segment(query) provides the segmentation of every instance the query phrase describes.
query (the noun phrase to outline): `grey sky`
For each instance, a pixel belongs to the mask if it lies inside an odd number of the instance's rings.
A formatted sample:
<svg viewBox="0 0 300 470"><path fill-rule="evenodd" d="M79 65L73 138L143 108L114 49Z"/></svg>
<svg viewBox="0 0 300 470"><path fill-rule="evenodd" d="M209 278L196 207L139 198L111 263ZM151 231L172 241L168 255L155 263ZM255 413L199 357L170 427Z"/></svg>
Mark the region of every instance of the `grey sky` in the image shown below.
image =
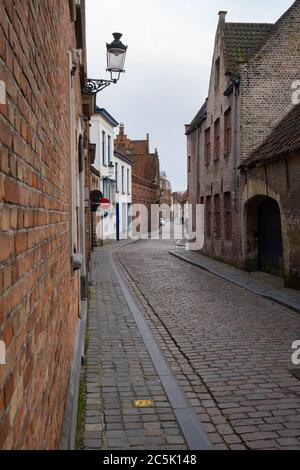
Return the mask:
<svg viewBox="0 0 300 470"><path fill-rule="evenodd" d="M293 2L292 0L208 0L87 0L88 69L90 78L109 78L106 72L106 53L105 44L112 41L111 33L117 31L123 33L123 43L129 45L125 67L126 71L117 85L112 85L98 95L98 105L107 109L117 121L124 123L126 132L131 139L142 139L149 131L151 149L158 148L160 158L161 170L165 170L174 190L186 190L186 138L184 134L184 124L190 122L203 102L207 95L213 45L219 10L228 10L227 21L246 22L275 22Z"/></svg>

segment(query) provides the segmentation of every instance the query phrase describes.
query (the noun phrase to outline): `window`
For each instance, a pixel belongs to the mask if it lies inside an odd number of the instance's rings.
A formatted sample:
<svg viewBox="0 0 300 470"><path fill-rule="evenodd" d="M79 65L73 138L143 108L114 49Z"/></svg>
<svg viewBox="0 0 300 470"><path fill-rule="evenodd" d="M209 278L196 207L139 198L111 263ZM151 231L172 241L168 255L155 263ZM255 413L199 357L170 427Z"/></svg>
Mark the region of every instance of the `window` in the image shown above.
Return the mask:
<svg viewBox="0 0 300 470"><path fill-rule="evenodd" d="M230 192L226 192L225 194L224 192L224 216L225 234L225 238L229 241L232 237L232 211L231 194Z"/></svg>
<svg viewBox="0 0 300 470"><path fill-rule="evenodd" d="M220 195L218 194L217 193L214 197L214 226L215 236L216 238L220 238L221 236L221 214L220 199Z"/></svg>
<svg viewBox="0 0 300 470"><path fill-rule="evenodd" d="M206 199L206 208L205 206L206 212L206 230L207 236L210 236L211 234L211 196L207 196Z"/></svg>
<svg viewBox="0 0 300 470"><path fill-rule="evenodd" d="M116 189L117 193L119 191L118 182L118 164L116 161L115 166L115 175L116 185Z"/></svg>
<svg viewBox="0 0 300 470"><path fill-rule="evenodd" d="M131 170L127 169L127 193L129 196L130 192L130 171Z"/></svg>
<svg viewBox="0 0 300 470"><path fill-rule="evenodd" d="M106 136L104 131L102 131L102 164L105 165L106 165L105 151L106 143Z"/></svg>
<svg viewBox="0 0 300 470"><path fill-rule="evenodd" d="M107 182L104 178L103 183L103 197L107 198L106 197L108 196L107 191Z"/></svg>
<svg viewBox="0 0 300 470"><path fill-rule="evenodd" d="M229 108L226 112L224 116L224 142L225 156L230 156L232 147L232 127L231 123L232 121L232 117L231 108Z"/></svg>
<svg viewBox="0 0 300 470"><path fill-rule="evenodd" d="M112 163L111 162L111 136L108 136L108 164Z"/></svg>
<svg viewBox="0 0 300 470"><path fill-rule="evenodd" d="M191 156L188 156L188 173L192 172L191 171Z"/></svg>
<svg viewBox="0 0 300 470"><path fill-rule="evenodd" d="M215 89L218 89L220 84L220 57L216 60L215 65Z"/></svg>
<svg viewBox="0 0 300 470"><path fill-rule="evenodd" d="M218 119L215 121L214 130L214 146L215 160L219 160L220 158L220 119Z"/></svg>
<svg viewBox="0 0 300 470"><path fill-rule="evenodd" d="M122 170L121 170L122 172L121 176L122 180L122 193L126 192L125 191L124 184L124 166L122 166Z"/></svg>
<svg viewBox="0 0 300 470"><path fill-rule="evenodd" d="M205 164L207 165L210 163L211 151L210 132L210 128L208 128L205 132Z"/></svg>

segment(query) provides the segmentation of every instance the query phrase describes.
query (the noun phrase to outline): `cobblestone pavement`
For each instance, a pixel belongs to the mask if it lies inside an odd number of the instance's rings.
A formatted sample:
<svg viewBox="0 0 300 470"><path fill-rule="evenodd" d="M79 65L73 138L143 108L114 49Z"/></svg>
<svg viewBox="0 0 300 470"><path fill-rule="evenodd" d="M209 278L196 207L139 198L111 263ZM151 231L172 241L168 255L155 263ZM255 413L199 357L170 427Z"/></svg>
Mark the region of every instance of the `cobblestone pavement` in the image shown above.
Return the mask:
<svg viewBox="0 0 300 470"><path fill-rule="evenodd" d="M186 444L172 409L166 396L129 308L109 264L108 256L110 248L97 248L92 268L93 284L90 289L90 294L87 335L88 339L86 375L86 386L87 392L84 437L84 449L187 449ZM133 402L137 399L149 399L154 401L154 406L150 408L136 408Z"/></svg>
<svg viewBox="0 0 300 470"><path fill-rule="evenodd" d="M191 265L170 255L168 250L175 247L166 242L145 240L120 249L116 259L136 302L143 312L151 330L180 383L200 417L216 449L300 449L300 381L289 373L291 366L292 342L300 337L300 315L288 309L249 292L199 268Z"/></svg>

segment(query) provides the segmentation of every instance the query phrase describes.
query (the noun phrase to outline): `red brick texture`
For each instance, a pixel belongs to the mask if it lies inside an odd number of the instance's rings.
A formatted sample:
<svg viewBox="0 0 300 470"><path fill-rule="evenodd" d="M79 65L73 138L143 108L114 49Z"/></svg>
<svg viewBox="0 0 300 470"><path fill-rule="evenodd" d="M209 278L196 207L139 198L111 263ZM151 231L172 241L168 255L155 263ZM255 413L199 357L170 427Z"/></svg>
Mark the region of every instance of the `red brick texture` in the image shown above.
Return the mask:
<svg viewBox="0 0 300 470"><path fill-rule="evenodd" d="M149 218L150 216L151 208L151 204L157 204L160 200L160 172L159 159L157 151L152 154L149 150L149 134L145 140L130 140L124 132L124 126L120 124L120 131L115 140L115 148L120 151L125 153L134 163L132 170L132 202L138 204L144 204L148 209Z"/></svg>
<svg viewBox="0 0 300 470"><path fill-rule="evenodd" d="M7 103L0 107L0 338L5 341L7 350L6 365L0 365L0 449L52 449L58 447L74 346L74 338L78 315L78 274L72 275L70 263L70 171L68 135L68 116L69 68L67 51L76 48L75 29L70 17L69 2L65 0L3 0L0 4L1 25L0 30L0 79L5 82L7 90ZM79 114L81 101L79 77L78 73L74 80L76 91L76 107Z"/></svg>

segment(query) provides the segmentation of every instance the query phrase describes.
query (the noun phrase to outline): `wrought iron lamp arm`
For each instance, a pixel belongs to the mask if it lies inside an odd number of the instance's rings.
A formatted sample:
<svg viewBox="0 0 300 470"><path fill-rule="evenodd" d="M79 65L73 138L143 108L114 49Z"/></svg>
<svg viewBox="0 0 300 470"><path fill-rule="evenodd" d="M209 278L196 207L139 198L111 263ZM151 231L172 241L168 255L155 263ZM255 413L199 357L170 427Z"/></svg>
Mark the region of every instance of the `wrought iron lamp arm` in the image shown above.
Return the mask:
<svg viewBox="0 0 300 470"><path fill-rule="evenodd" d="M108 80L98 79L87 79L85 83L83 88L83 92L89 95L93 95L96 94L108 86L112 83L117 83L117 79Z"/></svg>

